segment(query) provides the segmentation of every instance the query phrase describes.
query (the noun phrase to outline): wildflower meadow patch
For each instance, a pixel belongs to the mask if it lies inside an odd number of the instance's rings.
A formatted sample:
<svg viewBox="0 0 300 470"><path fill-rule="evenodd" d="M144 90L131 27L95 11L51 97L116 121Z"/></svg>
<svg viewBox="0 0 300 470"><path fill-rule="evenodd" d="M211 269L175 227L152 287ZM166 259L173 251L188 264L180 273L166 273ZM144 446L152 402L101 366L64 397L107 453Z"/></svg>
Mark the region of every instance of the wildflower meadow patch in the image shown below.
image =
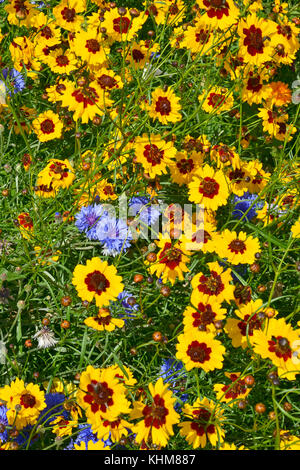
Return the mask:
<svg viewBox="0 0 300 470"><path fill-rule="evenodd" d="M300 342L299 284L299 189L300 19L298 2L291 0L147 0L143 2L92 0L0 0L0 170L1 192L0 243L0 450L102 450L110 452L148 450L154 451L299 450Z"/></svg>

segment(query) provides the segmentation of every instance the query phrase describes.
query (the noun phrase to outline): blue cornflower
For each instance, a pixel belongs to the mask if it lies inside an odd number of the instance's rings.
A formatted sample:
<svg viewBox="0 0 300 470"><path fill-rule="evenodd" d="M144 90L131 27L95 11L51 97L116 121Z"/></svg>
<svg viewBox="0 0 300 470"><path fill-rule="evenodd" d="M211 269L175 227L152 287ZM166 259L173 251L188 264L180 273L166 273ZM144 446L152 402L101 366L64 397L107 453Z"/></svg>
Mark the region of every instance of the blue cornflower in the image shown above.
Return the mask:
<svg viewBox="0 0 300 470"><path fill-rule="evenodd" d="M245 213L249 208L252 205L251 209L249 211L243 219L246 221L248 221L255 217L257 215L256 210L261 207L262 204L258 202L254 204L252 203L257 199L257 195L247 192L242 196L235 196L234 199L234 203L235 205L232 214L235 219L241 219Z"/></svg>
<svg viewBox="0 0 300 470"><path fill-rule="evenodd" d="M139 196L141 197L132 197L129 202L129 214L132 216L137 216L137 218L147 226L150 226L156 222L160 216L161 212L157 204L151 204L151 199L148 197Z"/></svg>
<svg viewBox="0 0 300 470"><path fill-rule="evenodd" d="M6 428L8 425L7 412L8 410L6 406L5 405L1 406L0 407L0 444L1 442L5 443L8 437L8 433L6 429Z"/></svg>
<svg viewBox="0 0 300 470"><path fill-rule="evenodd" d="M74 449L74 445L80 445L81 442L84 442L87 450L88 441L92 441L94 443L98 442L99 440L96 433L93 433L89 424L81 424L77 427L81 429L82 429L75 440L72 439L70 443L65 449L66 450L72 450ZM111 439L103 440L105 446L110 446L112 443Z"/></svg>
<svg viewBox="0 0 300 470"><path fill-rule="evenodd" d="M188 398L188 394L184 393L185 394L181 394L176 388L176 382L183 378L186 378L185 370L182 362L177 360L173 358L169 358L164 360L161 366L160 371L160 377L166 381L171 384L173 391L174 395L179 395L180 402L186 402ZM180 404L178 401L174 406L174 407L177 412L180 408Z"/></svg>
<svg viewBox="0 0 300 470"><path fill-rule="evenodd" d="M75 225L80 232L84 232L89 240L97 240L97 226L99 221L107 212L102 205L89 205L87 206L83 206L80 210L75 216Z"/></svg>
<svg viewBox="0 0 300 470"><path fill-rule="evenodd" d="M96 230L96 237L101 243L103 247L102 254L106 255L115 256L119 254L131 246L132 237L126 222L121 219L116 219L114 216L108 215L103 217L97 225Z"/></svg>
<svg viewBox="0 0 300 470"><path fill-rule="evenodd" d="M59 415L63 415L66 420L69 417L69 413L64 409L63 404L66 398L63 393L45 393L45 401L47 406L41 412L40 416L41 422L46 422L48 423L55 419Z"/></svg>
<svg viewBox="0 0 300 470"><path fill-rule="evenodd" d="M128 318L134 318L136 315L136 313L139 309L139 305L136 303L132 305L128 303L128 299L133 297L131 293L125 290L118 295L118 296L116 301L111 302L111 304L112 312L119 316L119 317L125 321L125 323Z"/></svg>
<svg viewBox="0 0 300 470"><path fill-rule="evenodd" d="M4 68L2 71L2 75L4 79L8 94L10 95L11 93L11 88L13 91L13 93L17 93L21 91L25 88L25 80L22 74L14 68L9 70L8 68Z"/></svg>

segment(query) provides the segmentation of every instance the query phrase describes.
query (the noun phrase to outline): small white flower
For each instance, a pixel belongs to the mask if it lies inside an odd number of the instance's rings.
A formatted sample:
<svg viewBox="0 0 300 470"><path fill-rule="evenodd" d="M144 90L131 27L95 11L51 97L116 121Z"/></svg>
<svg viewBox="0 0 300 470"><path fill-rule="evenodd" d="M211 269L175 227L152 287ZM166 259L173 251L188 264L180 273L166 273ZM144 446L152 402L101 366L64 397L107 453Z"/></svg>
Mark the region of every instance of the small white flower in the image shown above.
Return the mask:
<svg viewBox="0 0 300 470"><path fill-rule="evenodd" d="M47 348L55 346L58 342L58 340L54 337L54 333L48 328L45 325L43 328L36 333L32 338L37 339L38 343L38 349L45 348Z"/></svg>

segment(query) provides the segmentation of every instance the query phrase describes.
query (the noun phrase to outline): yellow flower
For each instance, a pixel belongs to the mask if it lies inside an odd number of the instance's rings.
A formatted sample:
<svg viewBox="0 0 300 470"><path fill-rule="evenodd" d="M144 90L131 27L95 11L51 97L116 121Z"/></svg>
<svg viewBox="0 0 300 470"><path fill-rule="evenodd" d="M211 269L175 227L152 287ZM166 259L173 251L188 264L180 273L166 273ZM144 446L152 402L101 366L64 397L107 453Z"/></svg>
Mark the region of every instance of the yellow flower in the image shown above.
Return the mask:
<svg viewBox="0 0 300 470"><path fill-rule="evenodd" d="M136 137L133 146L136 159L136 163L140 163L150 178L154 178L156 175L160 175L167 172L168 168L176 154L176 149L172 142L167 142L162 139L160 135L152 134L148 135L144 133L142 136Z"/></svg>
<svg viewBox="0 0 300 470"><path fill-rule="evenodd" d="M40 390L39 386L36 384L30 383L26 385L23 380L16 378L16 380L12 381L10 385L6 385L0 389L0 399L5 402L8 409L7 414L8 423L15 426L17 430L22 429L28 425L32 425L36 423L42 410L46 407L45 396L44 392Z"/></svg>
<svg viewBox="0 0 300 470"><path fill-rule="evenodd" d="M72 32L76 32L80 27L84 20L83 16L78 14L79 13L84 12L85 8L85 1L71 0L61 0L59 4L53 8L53 14L56 20L57 25L66 30Z"/></svg>
<svg viewBox="0 0 300 470"><path fill-rule="evenodd" d="M38 174L37 185L41 185L52 186L54 190L61 188L66 188L70 187L74 180L75 176L74 170L72 166L68 160L51 159L48 163L46 167Z"/></svg>
<svg viewBox="0 0 300 470"><path fill-rule="evenodd" d="M63 124L60 120L59 115L50 110L48 110L41 114L35 119L34 119L32 123L33 129L37 136L40 142L46 142L52 140L56 138L61 138L63 128Z"/></svg>
<svg viewBox="0 0 300 470"><path fill-rule="evenodd" d="M195 331L191 334L190 330L178 336L178 342L176 345L176 358L184 363L186 370L189 371L194 368L199 368L207 372L217 369L222 369L225 349L221 342L216 339L212 332Z"/></svg>
<svg viewBox="0 0 300 470"><path fill-rule="evenodd" d="M179 96L178 98L170 87L166 92L162 88L157 88L152 92L151 99L151 105L146 106L149 116L154 119L158 119L161 123L165 125L169 123L169 122L174 123L180 121L182 117L179 111L181 110L181 106L179 102Z"/></svg>
<svg viewBox="0 0 300 470"><path fill-rule="evenodd" d="M202 17L208 26L209 25L215 29L226 30L230 26L236 23L240 12L236 6L233 0L228 0L220 2L217 2L213 0L197 0L196 2L201 9L205 9L206 11Z"/></svg>
<svg viewBox="0 0 300 470"><path fill-rule="evenodd" d="M239 233L226 229L222 232L216 236L216 253L222 258L227 259L229 263L236 265L241 264L252 264L256 259L256 254L261 252L260 244L258 239L246 234L245 232L239 232Z"/></svg>
<svg viewBox="0 0 300 470"><path fill-rule="evenodd" d="M191 299L191 303L193 306L197 306L199 299L199 295L204 294L214 298L218 302L226 301L228 303L234 299L234 286L229 283L232 281L231 270L229 269L224 270L217 261L206 264L209 272L206 274L200 272L193 277L191 281L192 290Z"/></svg>
<svg viewBox="0 0 300 470"><path fill-rule="evenodd" d="M83 300L90 302L95 299L97 307L107 306L111 300L116 300L117 296L122 292L124 287L121 276L118 276L116 268L112 265L108 265L107 261L101 261L99 257L94 257L91 259L86 261L86 265L78 265L74 268L72 283L76 287L79 297Z"/></svg>
<svg viewBox="0 0 300 470"><path fill-rule="evenodd" d="M185 404L182 410L183 416L188 419L178 424L180 428L180 435L185 437L189 445L193 446L193 449L204 448L208 441L213 446L223 442L225 434L222 424L224 420L223 411L219 405L206 398L202 399L198 398L192 405L188 404Z"/></svg>
<svg viewBox="0 0 300 470"><path fill-rule="evenodd" d="M75 38L73 40L71 44L71 48L75 53L77 57L79 57L89 65L95 66L96 65L98 66L106 63L109 52L107 45L104 41L100 32L95 28L88 28L86 31L82 29L76 32Z"/></svg>
<svg viewBox="0 0 300 470"><path fill-rule="evenodd" d="M232 109L234 102L234 100L231 92L224 88L213 86L208 93L205 89L198 97L204 111L215 114L219 114L225 111Z"/></svg>
<svg viewBox="0 0 300 470"><path fill-rule="evenodd" d="M297 221L292 225L291 229L292 237L295 238L300 238L300 216Z"/></svg>
<svg viewBox="0 0 300 470"><path fill-rule="evenodd" d="M216 170L207 164L205 166L196 170L192 180L188 185L189 191L189 200L198 204L203 204L205 209L210 209L214 211L219 207L226 204L229 196L228 185L222 170Z"/></svg>
<svg viewBox="0 0 300 470"><path fill-rule="evenodd" d="M150 442L164 448L168 444L169 439L174 433L173 426L179 422L180 415L174 410L174 404L176 400L173 396L168 383L164 383L162 378L159 378L155 384L150 383L148 387L150 394L150 400L146 404L142 401L135 401L130 416L131 420L140 419L140 421L132 426L131 427L133 433L136 433L135 439L137 443Z"/></svg>
<svg viewBox="0 0 300 470"><path fill-rule="evenodd" d="M240 373L224 373L231 381L228 385L219 383L215 384L213 388L216 393L216 397L218 401L225 402L230 406L234 406L238 401L243 400L247 397L251 389L247 387L244 379L240 377Z"/></svg>
<svg viewBox="0 0 300 470"><path fill-rule="evenodd" d="M285 430L281 430L280 433L280 449L286 451L290 450L299 451L300 449L300 440L299 436L294 435L290 432L292 431Z"/></svg>
<svg viewBox="0 0 300 470"><path fill-rule="evenodd" d="M51 420L51 425L53 425L52 432L57 435L56 436L60 437L69 436L72 434L73 428L74 427L78 425L77 421L68 420L66 419L62 416L58 416L57 418L52 421Z"/></svg>
<svg viewBox="0 0 300 470"><path fill-rule="evenodd" d="M74 444L74 450L79 451L79 450L88 451L111 450L110 449L110 447L105 445L103 441L99 439L97 442L92 442L94 441L90 440L86 443L85 441L81 441L80 444Z"/></svg>
<svg viewBox="0 0 300 470"><path fill-rule="evenodd" d="M202 153L194 151L188 152L184 150L176 153L175 158L176 160L170 164L170 171L171 177L173 181L181 186L184 184L189 184L195 172L202 164L203 160Z"/></svg>
<svg viewBox="0 0 300 470"><path fill-rule="evenodd" d="M63 51L63 49L59 48L51 52L48 57L46 61L50 68L52 72L60 74L64 74L68 75L77 68L77 60L73 52L69 50Z"/></svg>
<svg viewBox="0 0 300 470"><path fill-rule="evenodd" d="M217 302L213 297L202 294L203 295L199 294L197 301L197 305L193 306L187 306L183 313L183 318L184 332L193 335L193 331L201 331L210 332L214 334L216 333L216 322L222 321L226 316L226 309L221 307L221 303Z"/></svg>
<svg viewBox="0 0 300 470"><path fill-rule="evenodd" d="M108 37L115 41L128 41L132 40L135 34L140 30L147 18L146 14L142 13L137 17L131 17L128 10L125 14L120 15L118 9L119 8L113 8L104 13L104 19L101 24L101 27L106 29L106 33Z"/></svg>
<svg viewBox="0 0 300 470"><path fill-rule="evenodd" d="M122 328L125 324L124 320L112 317L108 308L100 308L98 314L95 316L86 318L84 321L85 324L90 327L96 330L101 331L113 331L116 327L118 328Z"/></svg>

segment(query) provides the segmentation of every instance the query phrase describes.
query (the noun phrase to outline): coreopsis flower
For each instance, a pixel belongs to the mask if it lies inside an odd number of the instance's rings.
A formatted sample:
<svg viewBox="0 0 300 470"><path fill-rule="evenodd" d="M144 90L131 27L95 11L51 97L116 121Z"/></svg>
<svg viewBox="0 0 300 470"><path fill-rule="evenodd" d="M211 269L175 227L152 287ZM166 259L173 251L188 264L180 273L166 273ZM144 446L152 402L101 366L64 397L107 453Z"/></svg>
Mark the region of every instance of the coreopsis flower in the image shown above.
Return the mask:
<svg viewBox="0 0 300 470"><path fill-rule="evenodd" d="M216 336L212 332L195 330L192 335L189 331L185 331L178 336L178 341L176 345L176 358L184 363L186 371L189 371L194 368L199 368L207 372L217 369L222 369L225 352L225 348L221 342L214 337Z"/></svg>
<svg viewBox="0 0 300 470"><path fill-rule="evenodd" d="M193 277L191 281L192 290L191 299L191 303L193 306L197 306L199 296L204 294L212 297L218 302L226 301L228 303L234 299L233 291L235 286L229 283L232 281L231 270L229 269L223 270L225 269L216 262L212 262L207 264L208 272L207 274L200 272Z"/></svg>
<svg viewBox="0 0 300 470"><path fill-rule="evenodd" d="M253 351L265 359L270 359L273 364L277 367L278 376L288 380L295 380L296 375L300 373L299 348L300 329L293 329L292 325L283 318L271 318L264 329L258 329L253 332L253 336L251 342L253 347Z"/></svg>
<svg viewBox="0 0 300 470"><path fill-rule="evenodd" d="M76 56L81 58L85 62L89 65L96 66L100 66L106 63L109 50L106 42L103 41L102 34L95 28L88 28L87 30L79 29L76 33L71 45L72 50L75 52Z"/></svg>
<svg viewBox="0 0 300 470"><path fill-rule="evenodd" d="M52 110L48 110L40 114L39 114L37 118L33 120L32 125L33 129L37 136L40 142L46 142L58 138L58 139L62 137L63 124L60 119L58 114L54 113Z"/></svg>
<svg viewBox="0 0 300 470"><path fill-rule="evenodd" d="M151 102L146 108L150 117L155 120L158 119L161 123L165 125L169 123L174 123L180 121L182 117L180 113L181 107L179 102L180 98L175 94L171 87L165 91L159 87L154 90L151 95Z"/></svg>
<svg viewBox="0 0 300 470"><path fill-rule="evenodd" d="M221 304L211 297L203 294L198 296L198 301L197 305L193 306L187 306L183 313L183 318L184 332L188 333L188 332L192 335L195 330L216 333L216 322L222 322L226 316L226 309L222 308Z"/></svg>
<svg viewBox="0 0 300 470"><path fill-rule="evenodd" d="M243 196L249 189L249 183L251 180L257 173L256 169L250 163L252 162L241 161L239 167L233 169L229 167L225 171L226 177L229 187L230 192L239 197Z"/></svg>
<svg viewBox="0 0 300 470"><path fill-rule="evenodd" d="M38 11L28 0L9 0L8 4L4 6L4 8L8 15L7 18L7 22L12 25L20 26L24 26L28 28L33 27L34 23L35 16L37 15Z"/></svg>
<svg viewBox="0 0 300 470"><path fill-rule="evenodd" d="M217 254L222 258L227 259L229 263L236 265L241 264L253 264L256 258L256 254L261 252L259 241L256 237L252 237L252 235L248 235L244 232L239 232L239 233L226 229L217 236L216 249Z"/></svg>
<svg viewBox="0 0 300 470"><path fill-rule="evenodd" d="M55 18L57 25L66 30L72 32L76 32L80 27L84 20L84 17L79 13L83 13L85 9L85 1L71 0L61 0L58 5L53 8L53 14Z"/></svg>
<svg viewBox="0 0 300 470"><path fill-rule="evenodd" d="M58 437L70 436L72 434L74 426L75 427L77 427L78 423L77 421L67 419L63 416L57 416L52 422L51 420L52 432Z"/></svg>
<svg viewBox="0 0 300 470"><path fill-rule="evenodd" d="M232 92L225 88L213 86L209 91L205 90L197 97L204 111L208 113L219 114L226 111L232 109L234 102Z"/></svg>
<svg viewBox="0 0 300 470"><path fill-rule="evenodd" d="M120 439L127 436L130 431L132 424L130 423L122 417L119 417L113 420L102 418L96 420L91 424L91 428L93 432L97 435L98 439L105 441L109 438L112 443L119 443Z"/></svg>
<svg viewBox="0 0 300 470"><path fill-rule="evenodd" d="M118 296L123 290L124 286L122 282L122 277L118 275L115 267L97 257L93 257L93 259L87 260L86 265L78 265L74 268L72 283L76 287L79 297L83 300L90 302L94 299L98 307L107 306L111 300L116 300Z"/></svg>
<svg viewBox="0 0 300 470"><path fill-rule="evenodd" d="M239 54L244 57L245 62L254 65L259 66L272 59L273 52L273 48L271 44L271 37L276 33L276 23L268 19L258 17L255 12L239 21L237 30L239 37Z"/></svg>
<svg viewBox="0 0 300 470"><path fill-rule="evenodd" d="M177 279L181 281L184 280L184 273L189 272L189 268L187 266L190 260L191 253L185 249L181 239L174 242L171 238L166 238L160 234L160 239L155 242L159 249L157 255L157 259L153 263L146 261L146 263L150 265L148 267L150 274L156 274L157 278L161 278L163 283L170 281L173 286Z"/></svg>
<svg viewBox="0 0 300 470"><path fill-rule="evenodd" d="M100 308L97 315L89 317L84 320L84 324L98 331L112 331L116 328L122 328L125 323L123 319L117 318L112 317L110 310L107 308Z"/></svg>
<svg viewBox="0 0 300 470"><path fill-rule="evenodd" d="M52 46L55 44L60 44L61 40L61 29L53 22L49 22L49 17L41 11L35 15L34 20L34 27L37 29L36 34L34 37L34 41L36 44L41 41L45 41L48 45Z"/></svg>
<svg viewBox="0 0 300 470"><path fill-rule="evenodd" d="M40 390L39 386L36 384L30 383L26 385L23 380L16 378L16 380L12 381L10 385L6 385L0 389L0 399L5 402L8 409L7 414L7 418L9 425L15 426L17 430L21 430L28 425L32 425L36 423L42 410L46 407L45 396L44 392Z"/></svg>
<svg viewBox="0 0 300 470"><path fill-rule="evenodd" d="M37 262L42 265L50 265L58 261L59 258L61 254L61 251L51 248L45 249L39 246L35 246L34 248L34 252L37 258Z"/></svg>
<svg viewBox="0 0 300 470"><path fill-rule="evenodd" d="M114 72L114 71L110 69L105 67L102 67L96 71L94 75L96 80L98 84L104 91L109 92L114 89L119 89L123 88L123 83L121 77Z"/></svg>
<svg viewBox="0 0 300 470"><path fill-rule="evenodd" d="M180 415L175 411L174 406L176 399L172 394L168 383L164 383L162 378L159 378L155 384L150 383L148 387L149 388L150 396L146 403L142 401L135 401L130 416L131 420L141 419L137 423L131 426L132 432L136 434L135 439L137 443L149 442L161 447L166 447L170 437L174 434L173 426L179 422Z"/></svg>
<svg viewBox="0 0 300 470"><path fill-rule="evenodd" d="M229 196L228 185L222 170L216 170L211 166L206 163L203 167L196 170L191 182L188 184L189 192L189 200L198 204L203 204L205 209L210 209L214 211L219 207L226 204Z"/></svg>
<svg viewBox="0 0 300 470"><path fill-rule="evenodd" d="M110 421L114 421L122 414L127 414L130 410L130 404L126 397L126 387L115 376L115 371L111 368L95 368L90 365L81 373L80 382L77 394L77 399L78 403L84 410L89 423L93 426L98 424L102 419L106 419Z"/></svg>
<svg viewBox="0 0 300 470"><path fill-rule="evenodd" d="M224 30L237 22L238 17L240 12L233 1L234 0L224 0L220 1L212 0L197 0L196 4L198 4L200 8L205 10L205 15L203 15L203 20L210 26L216 29Z"/></svg>
<svg viewBox="0 0 300 470"><path fill-rule="evenodd" d="M70 187L74 180L75 176L74 170L71 164L67 159L63 160L55 159L51 159L48 163L46 167L38 174L37 185L43 184L47 186L51 185L54 190L61 188L66 188Z"/></svg>
<svg viewBox="0 0 300 470"><path fill-rule="evenodd" d="M45 91L47 94L47 98L49 102L54 103L58 103L61 101L63 93L67 88L68 87L72 86L72 82L68 79L63 79L59 76L56 83L46 88Z"/></svg>
<svg viewBox="0 0 300 470"><path fill-rule="evenodd" d="M175 161L171 163L169 167L170 169L171 179L176 183L181 186L184 184L189 184L196 170L202 165L203 159L202 154L195 151L188 152L185 150L176 153L175 157Z"/></svg>
<svg viewBox="0 0 300 470"><path fill-rule="evenodd" d="M193 449L204 448L208 441L213 447L224 441L225 433L223 427L224 416L222 408L217 404L206 398L202 399L198 398L192 405L186 403L182 411L183 415L186 420L178 424L180 428L180 435L185 437L189 445L193 446Z"/></svg>
<svg viewBox="0 0 300 470"><path fill-rule="evenodd" d="M52 183L52 181L49 186L42 183L35 186L34 189L35 194L40 197L49 198L55 197L57 193L57 190L53 188Z"/></svg>
<svg viewBox="0 0 300 470"><path fill-rule="evenodd" d="M284 64L291 65L295 59L296 54L300 47L300 43L298 37L299 31L297 27L293 22L289 21L288 17L284 16L281 16L276 25L276 32L272 35L270 43L273 48L273 60L280 64Z"/></svg>
<svg viewBox="0 0 300 470"><path fill-rule="evenodd" d="M22 237L28 239L32 237L34 229L32 217L26 212L21 212L23 213L19 214L17 218L19 227Z"/></svg>
<svg viewBox="0 0 300 470"><path fill-rule="evenodd" d="M69 50L63 51L63 48L57 48L51 52L47 58L46 62L49 67L51 71L55 73L68 75L77 68L77 60L74 53Z"/></svg>
<svg viewBox="0 0 300 470"><path fill-rule="evenodd" d="M196 23L192 26L188 26L184 34L184 38L181 43L181 46L190 50L192 53L201 55L212 54L214 45L217 41L216 40L216 34L212 26L205 21L203 16L196 19Z"/></svg>
<svg viewBox="0 0 300 470"><path fill-rule="evenodd" d="M247 177L247 185L250 193L254 194L258 194L265 188L269 181L271 177L271 173L267 172L263 169L263 165L258 159L254 159L249 162L247 167L249 172L249 181Z"/></svg>
<svg viewBox="0 0 300 470"><path fill-rule="evenodd" d="M158 134L143 134L142 136L136 137L133 145L136 163L140 163L150 178L154 178L156 175L160 175L167 172L169 166L175 157L177 151L172 142L173 141L167 142Z"/></svg>
<svg viewBox="0 0 300 470"><path fill-rule="evenodd" d="M230 147L222 142L211 147L210 152L210 157L216 164L218 169L222 169L228 167L232 168L234 170L240 166L241 161L235 147Z"/></svg>
<svg viewBox="0 0 300 470"><path fill-rule="evenodd" d="M234 348L242 347L244 350L252 344L253 344L254 335L255 331L260 331L263 329L266 318L265 310L261 308L263 303L261 299L256 299L258 300L248 302L247 304L239 305L239 308L235 310L235 315L239 318L227 318L224 330L227 333L231 340Z"/></svg>
<svg viewBox="0 0 300 470"><path fill-rule="evenodd" d="M115 372L115 377L117 377L119 381L123 383L127 386L130 387L134 386L137 382L137 380L135 379L133 374L129 367L125 366L123 363L122 368L119 365L115 364L111 366L110 366Z"/></svg>
<svg viewBox="0 0 300 470"><path fill-rule="evenodd" d="M243 400L247 397L251 390L246 384L244 378L240 378L241 373L225 373L225 376L230 380L229 384L223 384L219 383L215 384L213 388L216 393L216 397L218 401L225 402L230 406L234 406L238 401Z"/></svg>
<svg viewBox="0 0 300 470"><path fill-rule="evenodd" d="M268 99L270 92L268 84L264 84L263 80L265 75L260 71L255 72L251 70L243 79L242 100L246 102L250 105L255 104L260 104L264 100Z"/></svg>
<svg viewBox="0 0 300 470"><path fill-rule="evenodd" d="M131 41L136 34L142 27L144 23L147 19L147 17L143 12L137 17L133 17L130 15L128 10L126 10L125 14L120 15L118 8L113 8L103 14L104 19L101 23L101 27L106 29L106 33L111 40L118 41Z"/></svg>
<svg viewBox="0 0 300 470"><path fill-rule="evenodd" d="M70 82L67 85L66 90L62 91L61 100L62 106L68 108L69 112L73 112L73 117L74 121L78 121L80 119L82 123L87 123L97 115L101 116L106 112L106 108L111 106L112 102L109 97L106 96L96 80L94 80L88 83L85 79L78 80L77 84Z"/></svg>

